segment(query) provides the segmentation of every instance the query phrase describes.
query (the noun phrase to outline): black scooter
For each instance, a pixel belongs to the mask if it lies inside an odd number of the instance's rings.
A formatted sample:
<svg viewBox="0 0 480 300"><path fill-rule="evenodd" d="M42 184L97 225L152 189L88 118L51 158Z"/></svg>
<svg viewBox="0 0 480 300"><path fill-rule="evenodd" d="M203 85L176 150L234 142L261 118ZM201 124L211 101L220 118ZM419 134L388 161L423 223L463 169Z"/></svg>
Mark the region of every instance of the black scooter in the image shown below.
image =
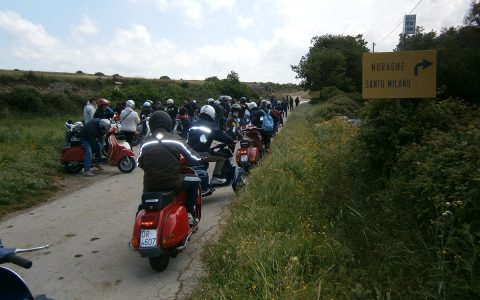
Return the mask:
<svg viewBox="0 0 480 300"><path fill-rule="evenodd" d="M38 300L49 300L45 295L40 295L34 298L25 282L17 273L8 268L0 266L0 299L7 299L15 300L19 299ZM0 264L8 263L12 263L24 268L29 269L32 265L31 261L16 255L17 253L26 252L30 252L48 248L48 245L26 249L8 248L4 248L0 239Z"/></svg>
<svg viewBox="0 0 480 300"><path fill-rule="evenodd" d="M210 151L226 158L225 164L222 169L222 178L226 178L226 182L221 184L211 184L209 178L208 172L209 162L202 162L196 165L190 165L197 173L201 180L202 198L210 195L218 188L231 185L234 192L238 192L241 187L245 185L246 181L246 177L244 169L235 165L232 151L227 145L222 143L215 146L210 149Z"/></svg>

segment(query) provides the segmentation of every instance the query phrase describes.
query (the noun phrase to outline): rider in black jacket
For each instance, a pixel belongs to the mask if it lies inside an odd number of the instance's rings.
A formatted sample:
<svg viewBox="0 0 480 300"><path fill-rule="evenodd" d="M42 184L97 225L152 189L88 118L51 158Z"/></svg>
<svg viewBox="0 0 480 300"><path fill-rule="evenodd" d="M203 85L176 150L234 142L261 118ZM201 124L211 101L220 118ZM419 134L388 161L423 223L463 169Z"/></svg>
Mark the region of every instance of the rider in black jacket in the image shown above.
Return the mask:
<svg viewBox="0 0 480 300"><path fill-rule="evenodd" d="M215 110L211 105L206 105L201 108L199 118L192 126L189 131L188 138L188 143L195 151L199 152L202 156L206 156L208 161L212 162L216 162L211 182L212 184L217 183L223 183L227 180L222 177L222 171L225 161L225 157L217 155L210 152L210 148L213 141L215 140L228 145L233 143L234 140L219 129L215 122Z"/></svg>
<svg viewBox="0 0 480 300"><path fill-rule="evenodd" d="M194 209L195 200L197 193L198 182L187 181L180 173L179 161L181 153L187 160L194 162L198 162L202 160L201 156L188 146L182 138L176 133L172 131L172 121L169 115L164 111L155 111L151 116L149 120L149 124L152 135L146 139L142 145L138 159L138 166L144 170L143 192L167 191L171 190L178 191L187 191L187 199L185 204L190 219Z"/></svg>

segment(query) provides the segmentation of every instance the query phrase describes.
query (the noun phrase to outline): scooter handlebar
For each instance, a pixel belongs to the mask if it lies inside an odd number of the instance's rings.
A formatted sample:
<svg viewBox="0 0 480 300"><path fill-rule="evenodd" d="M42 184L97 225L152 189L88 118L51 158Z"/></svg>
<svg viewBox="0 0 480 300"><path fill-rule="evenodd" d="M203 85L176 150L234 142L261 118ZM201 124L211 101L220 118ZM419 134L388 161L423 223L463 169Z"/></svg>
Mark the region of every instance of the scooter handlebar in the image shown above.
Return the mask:
<svg viewBox="0 0 480 300"><path fill-rule="evenodd" d="M5 258L6 262L12 263L19 266L24 268L27 269L31 268L32 264L33 263L29 260L22 257L18 256L14 254L10 254Z"/></svg>

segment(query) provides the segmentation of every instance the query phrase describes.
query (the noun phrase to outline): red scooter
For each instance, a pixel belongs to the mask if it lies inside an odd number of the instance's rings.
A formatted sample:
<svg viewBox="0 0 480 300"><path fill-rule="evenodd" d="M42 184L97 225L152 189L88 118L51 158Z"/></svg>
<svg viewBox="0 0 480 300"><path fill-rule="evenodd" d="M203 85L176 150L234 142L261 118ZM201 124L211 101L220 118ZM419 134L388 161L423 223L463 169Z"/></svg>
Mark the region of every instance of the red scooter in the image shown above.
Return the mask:
<svg viewBox="0 0 480 300"><path fill-rule="evenodd" d="M66 124L67 129L66 144L61 157L61 162L65 167L66 171L70 173L79 173L83 168L84 163L85 151L81 143L79 136L81 128L84 125L80 122L73 123L68 121ZM115 134L116 128L113 125L107 133L106 137L108 141L108 148L107 153L108 157L100 159L93 158L93 163L110 164L116 164L122 173L130 173L135 169L136 163L134 158L135 154L134 154L127 142L120 143L117 139Z"/></svg>
<svg viewBox="0 0 480 300"><path fill-rule="evenodd" d="M175 258L187 245L192 234L197 230L201 216L202 197L201 196L200 179L192 168L185 167L186 161L182 156L180 160L181 170L181 174L189 177L188 181L198 181L198 192L195 205L195 211L193 216L197 221L195 225L190 225L187 212L184 204L187 196L186 192L175 192L171 191L143 193L140 207L135 220L132 238L130 242L130 247L134 250L138 251L142 257L148 257L151 268L158 272L165 270L169 262L170 257Z"/></svg>
<svg viewBox="0 0 480 300"><path fill-rule="evenodd" d="M243 168L247 173L250 168L256 165L259 161L262 155L264 146L261 135L259 132L257 127L251 125L247 125L241 129L241 132L244 137L240 142L240 148L236 152L236 162L238 166Z"/></svg>

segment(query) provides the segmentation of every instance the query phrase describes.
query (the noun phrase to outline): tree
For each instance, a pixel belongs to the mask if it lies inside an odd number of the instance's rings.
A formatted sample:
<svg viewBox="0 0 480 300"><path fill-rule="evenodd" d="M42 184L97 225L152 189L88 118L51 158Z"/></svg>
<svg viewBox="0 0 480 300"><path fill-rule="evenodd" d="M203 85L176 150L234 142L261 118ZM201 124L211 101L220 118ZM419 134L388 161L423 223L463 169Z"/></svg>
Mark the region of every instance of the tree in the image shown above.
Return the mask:
<svg viewBox="0 0 480 300"><path fill-rule="evenodd" d="M162 80L169 81L172 79L168 76L164 75L165 76L162 76L158 79Z"/></svg>
<svg viewBox="0 0 480 300"><path fill-rule="evenodd" d="M236 73L236 72L232 70L232 72L231 70L229 74L228 74L226 79L232 82L238 82L236 83L240 82L240 79L238 73Z"/></svg>
<svg viewBox="0 0 480 300"><path fill-rule="evenodd" d="M436 49L438 51L437 64L437 86L439 89L438 97L445 99L449 97L459 97L471 103L479 101L480 97L480 75L478 71L480 68L480 28L477 26L466 26L458 28L452 27L443 29L439 36L434 32L424 33L422 27L417 27L417 34L401 38L397 46L400 51Z"/></svg>
<svg viewBox="0 0 480 300"><path fill-rule="evenodd" d="M219 81L219 78L216 76L210 76L212 77L208 77L204 80L207 81Z"/></svg>
<svg viewBox="0 0 480 300"><path fill-rule="evenodd" d="M326 35L314 37L311 41L312 45L306 55L301 58L300 63L296 66L291 66L293 71L297 73L296 78L302 79L301 85L304 89L315 90L320 90L324 87L333 85L344 91L348 92L361 89L362 63L362 53L368 52L367 43L361 35L353 36L343 36Z"/></svg>
<svg viewBox="0 0 480 300"><path fill-rule="evenodd" d="M472 26L480 26L480 2L476 0L474 1L472 1L470 10L469 11L464 20L465 25Z"/></svg>

